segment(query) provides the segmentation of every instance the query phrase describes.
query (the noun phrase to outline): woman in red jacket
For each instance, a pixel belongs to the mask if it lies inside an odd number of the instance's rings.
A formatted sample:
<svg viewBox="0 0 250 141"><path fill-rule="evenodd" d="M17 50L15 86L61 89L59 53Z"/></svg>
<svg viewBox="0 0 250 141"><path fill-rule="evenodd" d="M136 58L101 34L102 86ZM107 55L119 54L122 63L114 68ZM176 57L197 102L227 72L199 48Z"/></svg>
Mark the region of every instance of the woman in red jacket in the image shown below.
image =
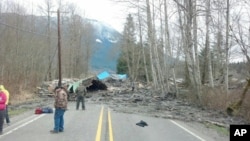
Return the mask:
<svg viewBox="0 0 250 141"><path fill-rule="evenodd" d="M5 117L6 102L7 98L4 92L0 91L0 135L4 134L3 133L3 125Z"/></svg>

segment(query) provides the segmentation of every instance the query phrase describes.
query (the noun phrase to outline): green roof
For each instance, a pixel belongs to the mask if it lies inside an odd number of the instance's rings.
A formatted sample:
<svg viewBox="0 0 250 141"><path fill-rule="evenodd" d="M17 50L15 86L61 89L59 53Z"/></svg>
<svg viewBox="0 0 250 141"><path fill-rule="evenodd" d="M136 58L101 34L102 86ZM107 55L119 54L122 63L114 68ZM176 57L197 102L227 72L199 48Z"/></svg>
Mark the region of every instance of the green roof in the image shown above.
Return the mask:
<svg viewBox="0 0 250 141"><path fill-rule="evenodd" d="M73 83L69 85L68 90L67 88L68 92L73 86L73 92L75 93L77 88L79 87L80 83L82 83L82 80L80 80L78 81Z"/></svg>

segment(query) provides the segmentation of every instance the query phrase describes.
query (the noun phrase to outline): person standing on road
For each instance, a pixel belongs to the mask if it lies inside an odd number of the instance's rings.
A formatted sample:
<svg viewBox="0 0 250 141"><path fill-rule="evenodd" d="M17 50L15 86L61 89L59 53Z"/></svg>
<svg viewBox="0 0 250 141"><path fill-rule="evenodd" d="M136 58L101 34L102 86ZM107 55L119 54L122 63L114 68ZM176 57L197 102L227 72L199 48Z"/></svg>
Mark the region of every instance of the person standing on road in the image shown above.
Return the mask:
<svg viewBox="0 0 250 141"><path fill-rule="evenodd" d="M3 133L3 126L5 115L6 111L5 113L6 106L6 102L7 98L5 93L2 91L0 91L0 135L4 134Z"/></svg>
<svg viewBox="0 0 250 141"><path fill-rule="evenodd" d="M68 104L67 95L67 90L65 88L61 87L56 87L54 91L55 93L55 100L54 105L55 109L54 118L54 129L49 132L53 133L57 133L65 131L64 130L64 114L67 109L67 102Z"/></svg>
<svg viewBox="0 0 250 141"><path fill-rule="evenodd" d="M0 91L3 91L6 95L6 99L7 97L6 102L6 107L5 112L6 110L5 117L7 125L11 124L10 123L10 121L8 111L9 97L9 91L6 89L5 89L4 85L0 85Z"/></svg>
<svg viewBox="0 0 250 141"><path fill-rule="evenodd" d="M79 108L81 102L82 108L82 110L85 110L85 104L84 100L86 100L84 98L87 92L86 88L83 84L79 86L76 93L77 94L76 109L77 111Z"/></svg>

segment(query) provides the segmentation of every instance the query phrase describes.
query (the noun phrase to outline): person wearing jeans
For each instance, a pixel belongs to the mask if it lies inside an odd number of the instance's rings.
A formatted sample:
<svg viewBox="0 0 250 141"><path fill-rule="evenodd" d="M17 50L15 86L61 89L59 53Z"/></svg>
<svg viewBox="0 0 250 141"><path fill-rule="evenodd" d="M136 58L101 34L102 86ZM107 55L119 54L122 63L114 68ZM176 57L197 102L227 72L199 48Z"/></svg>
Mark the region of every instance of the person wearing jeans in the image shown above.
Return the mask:
<svg viewBox="0 0 250 141"><path fill-rule="evenodd" d="M53 131L59 132L63 132L64 130L64 117L65 109L57 108L55 109L54 122L54 130Z"/></svg>
<svg viewBox="0 0 250 141"><path fill-rule="evenodd" d="M53 133L57 133L65 131L64 130L64 114L67 109L67 102L68 104L67 97L67 90L65 88L61 87L56 87L55 90L55 100L54 105L55 109L54 118L54 129L49 132Z"/></svg>

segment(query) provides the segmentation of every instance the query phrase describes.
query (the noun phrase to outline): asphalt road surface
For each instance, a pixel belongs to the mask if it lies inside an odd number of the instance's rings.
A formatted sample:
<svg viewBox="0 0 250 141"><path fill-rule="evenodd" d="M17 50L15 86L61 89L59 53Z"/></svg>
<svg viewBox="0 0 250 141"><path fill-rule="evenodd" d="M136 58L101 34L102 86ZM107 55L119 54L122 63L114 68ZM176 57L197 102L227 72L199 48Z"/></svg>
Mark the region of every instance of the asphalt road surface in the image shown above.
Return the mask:
<svg viewBox="0 0 250 141"><path fill-rule="evenodd" d="M201 134L198 129L194 129L188 126L183 122L179 121L149 117L133 114L118 113L113 111L108 107L104 105L86 104L86 110L75 110L75 104L76 103L73 102L69 103L69 109L65 113L65 129L64 133L52 134L49 132L53 127L54 122L53 118L54 114L45 114L35 115L33 110L17 117L11 119L12 121L10 126L4 125L4 134L0 136L0 141L62 141L213 141L208 135ZM141 120L145 121L149 125L142 127L135 124L141 121Z"/></svg>

